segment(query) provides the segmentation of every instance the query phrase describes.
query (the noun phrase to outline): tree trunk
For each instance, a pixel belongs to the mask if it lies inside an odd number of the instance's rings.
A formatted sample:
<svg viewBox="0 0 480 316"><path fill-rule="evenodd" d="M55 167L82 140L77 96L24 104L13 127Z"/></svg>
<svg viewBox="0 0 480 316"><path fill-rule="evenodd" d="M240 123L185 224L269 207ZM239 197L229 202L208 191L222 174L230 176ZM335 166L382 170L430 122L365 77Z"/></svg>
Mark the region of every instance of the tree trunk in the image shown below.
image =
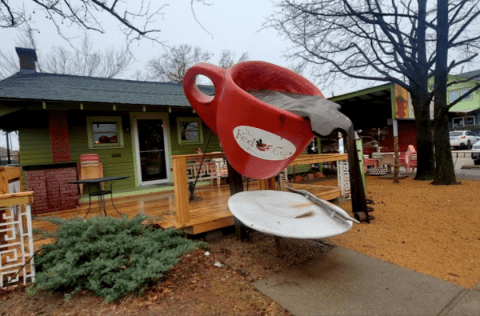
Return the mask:
<svg viewBox="0 0 480 316"><path fill-rule="evenodd" d="M426 87L414 86L414 91L411 95L414 109L415 119L417 131L417 170L415 180L430 180L434 179L435 170L434 167L434 157L432 133L432 127L430 115L428 91Z"/></svg>
<svg viewBox="0 0 480 316"><path fill-rule="evenodd" d="M435 148L435 163L436 161L435 177L432 184L437 185L448 185L457 184L457 182L454 170L454 166L451 152L449 140L448 117L448 112L446 110L443 115L436 115L434 123L435 139L434 138ZM446 90L444 95L446 96Z"/></svg>
<svg viewBox="0 0 480 316"><path fill-rule="evenodd" d="M434 156L431 119L430 110L430 101L428 87L428 74L429 70L427 64L426 33L427 28L426 19L426 0L418 0L418 24L416 46L416 52L418 59L418 64L415 76L415 81L410 80L412 102L414 109L415 118L417 130L417 172L414 180L432 180L434 176Z"/></svg>
<svg viewBox="0 0 480 316"><path fill-rule="evenodd" d="M454 168L452 156L449 143L448 122L447 93L448 69L447 63L448 59L448 33L449 29L448 18L448 0L438 0L437 19L436 33L437 35L436 54L434 103L435 115L434 125L435 143L435 161L436 165L434 181L431 183L437 185L451 185L457 183Z"/></svg>

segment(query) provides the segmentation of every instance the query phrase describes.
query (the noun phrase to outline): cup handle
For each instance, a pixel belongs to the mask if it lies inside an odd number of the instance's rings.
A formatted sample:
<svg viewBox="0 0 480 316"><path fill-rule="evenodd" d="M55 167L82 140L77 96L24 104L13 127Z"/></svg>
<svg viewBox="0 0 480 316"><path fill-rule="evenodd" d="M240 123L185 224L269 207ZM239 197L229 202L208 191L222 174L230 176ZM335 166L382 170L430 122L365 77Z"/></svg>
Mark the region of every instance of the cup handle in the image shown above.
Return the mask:
<svg viewBox="0 0 480 316"><path fill-rule="evenodd" d="M225 69L220 67L205 63L199 63L189 68L184 77L183 82L183 86L186 97L194 109L209 128L217 135L216 117L218 100L219 95L222 90L225 79ZM197 75L203 75L209 78L213 82L215 89L215 96L208 96L201 92L196 85L195 82Z"/></svg>

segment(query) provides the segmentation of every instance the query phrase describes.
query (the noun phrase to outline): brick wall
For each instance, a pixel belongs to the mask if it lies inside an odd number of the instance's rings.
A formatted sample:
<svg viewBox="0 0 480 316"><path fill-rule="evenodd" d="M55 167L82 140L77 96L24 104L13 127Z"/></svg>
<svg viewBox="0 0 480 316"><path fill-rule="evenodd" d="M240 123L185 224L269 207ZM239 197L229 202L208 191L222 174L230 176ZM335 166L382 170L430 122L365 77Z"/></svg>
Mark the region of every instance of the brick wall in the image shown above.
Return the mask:
<svg viewBox="0 0 480 316"><path fill-rule="evenodd" d="M30 170L25 172L27 179L27 186L28 190L34 191L34 202L32 206L32 215L63 210L72 209L76 207L78 200L78 196L77 185L67 184L67 182L77 180L76 168L71 168L67 168L40 170Z"/></svg>

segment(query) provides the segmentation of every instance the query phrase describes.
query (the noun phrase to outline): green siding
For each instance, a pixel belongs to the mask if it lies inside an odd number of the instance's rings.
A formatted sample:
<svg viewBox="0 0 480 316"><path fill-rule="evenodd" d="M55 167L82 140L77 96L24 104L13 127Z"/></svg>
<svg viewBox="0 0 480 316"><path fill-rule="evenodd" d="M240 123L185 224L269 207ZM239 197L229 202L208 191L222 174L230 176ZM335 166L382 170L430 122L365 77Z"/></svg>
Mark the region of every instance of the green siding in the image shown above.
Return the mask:
<svg viewBox="0 0 480 316"><path fill-rule="evenodd" d="M478 90L471 94L471 100L463 100L459 102L448 111L450 112L459 112L467 110L474 110L480 108L480 91ZM460 96L460 91L463 89L470 89L480 82L475 80L471 80L466 82L455 84L447 88L447 102L449 103L451 102L450 97L450 92L454 91L458 91ZM454 81L461 81L466 79L464 78L452 75L449 75L449 82Z"/></svg>
<svg viewBox="0 0 480 316"><path fill-rule="evenodd" d="M178 140L178 136L177 117L199 117L193 113L189 114L184 113L178 113L172 112L169 116L171 132L171 155L177 155L194 154L195 148L201 148L202 152L204 151L210 132L210 129L202 122L203 136L203 144L194 144L180 145ZM208 147L207 152L219 151L223 151L219 139L216 135L212 133L211 139Z"/></svg>
<svg viewBox="0 0 480 316"><path fill-rule="evenodd" d="M68 110L67 115L69 134L71 162L79 162L81 154L98 153L103 166L104 176L113 176L122 175L129 176L129 179L115 182L115 190L129 190L139 185L136 176L136 162L134 141L134 115L148 115L148 112L98 111ZM53 161L51 149L49 129L49 110L43 111L29 111L25 113L24 120L19 130L19 140L22 165L45 164L51 164ZM130 122L130 132L126 132L123 128L124 146L120 148L89 149L88 142L86 116L119 116L123 118L122 122ZM167 126L168 132L166 136L168 140L168 148L170 156L175 155L193 154L195 148L199 147L204 150L210 131L206 125L202 123L203 133L203 144L182 145L178 144L177 117L199 117L191 112L173 110L168 116ZM217 136L212 134L207 152L223 151ZM173 173L170 171L170 181L173 181ZM169 156L170 168L173 166ZM151 112L152 115L160 112Z"/></svg>
<svg viewBox="0 0 480 316"><path fill-rule="evenodd" d="M123 130L124 142L123 148L113 148L89 149L87 135L86 116L116 116L124 117L130 115L126 112L107 112L67 111L69 129L71 160L73 162L79 162L81 154L95 153L99 154L103 167L104 176L130 176L125 180L115 182L115 189L118 190L133 188L135 187L135 177L131 135Z"/></svg>
<svg viewBox="0 0 480 316"><path fill-rule="evenodd" d="M39 111L40 112L35 111L30 114L32 115L25 116L25 120L21 127L18 129L19 135L19 141L21 153L20 159L22 165L45 164L52 163L52 156L47 112Z"/></svg>
<svg viewBox="0 0 480 316"><path fill-rule="evenodd" d="M53 157L52 158L48 119L48 112L42 111L33 111L23 117L22 124L18 129L18 133L20 148L20 162L22 166L31 165L52 163ZM22 176L23 188L27 189L26 177L24 172L22 170Z"/></svg>

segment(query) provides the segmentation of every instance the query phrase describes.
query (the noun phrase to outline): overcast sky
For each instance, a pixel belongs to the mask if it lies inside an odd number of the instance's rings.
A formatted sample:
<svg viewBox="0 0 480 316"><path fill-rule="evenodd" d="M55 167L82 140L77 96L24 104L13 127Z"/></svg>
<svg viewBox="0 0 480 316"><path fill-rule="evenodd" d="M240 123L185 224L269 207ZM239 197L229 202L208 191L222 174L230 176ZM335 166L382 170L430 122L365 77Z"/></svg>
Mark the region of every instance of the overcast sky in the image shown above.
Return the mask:
<svg viewBox="0 0 480 316"><path fill-rule="evenodd" d="M283 55L289 46L288 42L284 40L272 29L262 29L265 18L273 12L274 8L272 3L267 0L255 0L227 1L209 0L210 5L206 6L195 2L193 6L198 23L192 12L190 0L162 1L169 4L162 10L163 16L158 18L153 27L161 30L157 37L170 46L185 44L197 46L214 53L211 63L218 62L221 51L227 49L235 52L238 58L243 52L248 52L249 60L260 60L287 67L295 62L284 59ZM49 52L52 45L59 45L68 46L67 42L58 35L56 30L52 23L45 19L45 15L38 9L32 20L31 26L41 32L37 37L39 44L39 54L45 54ZM90 37L94 44L96 49L115 47L121 47L125 42L124 36L118 29L118 23L105 13L102 17L106 34L102 35L94 32L89 32ZM127 78L138 69L143 71L147 61L163 52L162 46L147 40L142 40L131 45L136 61L122 78ZM15 54L15 40L19 34L17 30L1 29L2 44L1 49L5 52L11 52ZM326 97L352 92L367 86L349 86L348 84L341 87L329 88L318 86ZM63 31L69 36L79 38L70 42L74 45L78 45L83 33L75 27ZM24 0L26 7L32 6L33 0ZM5 146L5 137L0 137L0 146ZM18 148L17 137L13 137L14 148ZM305 72L304 76L313 81L309 74Z"/></svg>

